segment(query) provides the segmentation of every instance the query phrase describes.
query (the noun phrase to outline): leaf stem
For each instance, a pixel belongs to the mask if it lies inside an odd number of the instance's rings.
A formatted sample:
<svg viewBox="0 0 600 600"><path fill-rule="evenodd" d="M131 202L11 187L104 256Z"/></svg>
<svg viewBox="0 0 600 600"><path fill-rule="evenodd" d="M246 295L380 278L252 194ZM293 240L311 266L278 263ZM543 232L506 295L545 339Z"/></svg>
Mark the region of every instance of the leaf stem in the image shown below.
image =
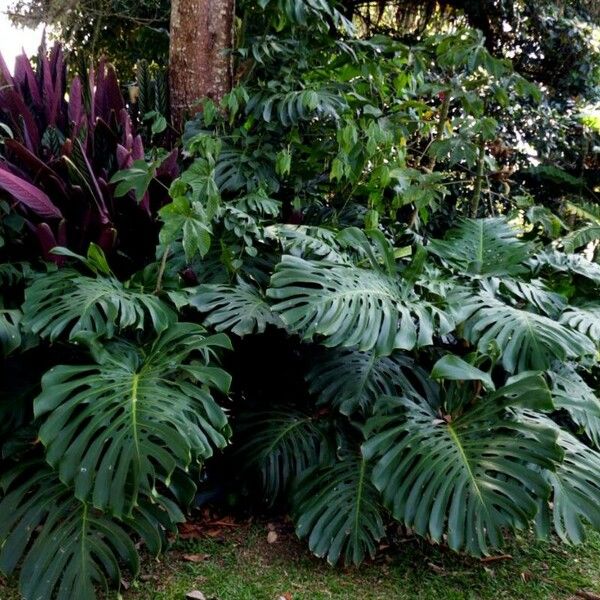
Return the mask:
<svg viewBox="0 0 600 600"><path fill-rule="evenodd" d="M162 288L162 282L164 275L167 260L170 250L170 244L167 244L163 253L161 260L157 277L156 286L153 292L154 296L160 293Z"/></svg>
<svg viewBox="0 0 600 600"><path fill-rule="evenodd" d="M471 218L476 218L479 208L480 198L482 190L484 176L485 158L485 142L482 136L479 143L479 153L477 165L477 174L476 174L474 190L470 205L470 214Z"/></svg>

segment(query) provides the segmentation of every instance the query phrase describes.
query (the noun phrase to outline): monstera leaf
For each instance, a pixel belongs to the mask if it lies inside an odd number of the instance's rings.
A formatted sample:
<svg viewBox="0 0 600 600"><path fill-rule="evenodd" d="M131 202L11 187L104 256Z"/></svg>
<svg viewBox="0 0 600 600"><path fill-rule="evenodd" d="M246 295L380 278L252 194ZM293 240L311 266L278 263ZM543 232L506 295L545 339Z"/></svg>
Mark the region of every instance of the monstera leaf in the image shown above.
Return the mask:
<svg viewBox="0 0 600 600"><path fill-rule="evenodd" d="M567 273L571 275L577 275L585 278L596 284L600 284L600 265L590 261L580 254L568 254L554 250L541 252L536 255L529 260L529 264L534 273L539 273L546 270L552 272Z"/></svg>
<svg viewBox="0 0 600 600"><path fill-rule="evenodd" d="M204 459L212 455L214 448L225 447L229 433L226 416L210 394L211 386L226 393L230 377L223 371L208 364L215 348L230 348L228 339L222 334L207 337L198 325L180 323L173 326L148 347L139 348L124 342L114 342L94 351L96 362L89 365L59 366L52 369L42 378L42 391L34 402L35 415L41 422L39 437L46 448L47 461L57 469L62 481L74 487L76 497L119 516L130 514L136 504L140 492L152 493L158 479L167 483L177 467L185 469L193 461Z"/></svg>
<svg viewBox="0 0 600 600"><path fill-rule="evenodd" d="M348 455L339 462L307 471L298 479L292 502L292 515L296 525L296 531L299 537L307 537L310 550L319 557L326 557L330 564L335 564L341 559L346 565L353 564L359 565L367 555L373 556L377 548L377 543L385 534L383 519L384 512L379 500L379 494L370 480L371 472L370 464L364 458Z"/></svg>
<svg viewBox="0 0 600 600"><path fill-rule="evenodd" d="M560 427L545 415L525 410L520 415L523 420L531 423L535 426L549 427L555 429L557 436L557 442L564 454L562 462L553 471L545 471L544 475L551 486L552 492L548 500L540 498L539 512L536 519L536 529L539 537L548 538L553 530L564 542L577 544L585 540L587 531L591 527L600 531L600 467L600 453L588 447L575 437Z"/></svg>
<svg viewBox="0 0 600 600"><path fill-rule="evenodd" d="M21 561L20 592L26 600L55 597L59 600L96 599L96 587L107 592L108 583L118 587L121 580L120 563L125 563L134 574L138 574L139 562L136 549L123 525L96 511L88 504L74 498L70 489L61 483L50 468L41 461L18 466L4 475L1 482L2 498L0 502L0 570L7 574L12 572Z"/></svg>
<svg viewBox="0 0 600 600"><path fill-rule="evenodd" d="M488 219L465 219L461 220L458 227L450 231L445 240L432 240L427 249L441 258L447 265L461 273L472 277L517 275L526 271L524 264L531 252L531 246L519 240L514 229L510 227L504 219L498 218Z"/></svg>
<svg viewBox="0 0 600 600"><path fill-rule="evenodd" d="M555 532L564 542L580 543L586 539L586 531L590 525L600 532L600 468L600 453L589 448L568 432L561 429L558 433L558 443L564 453L564 459L555 472L547 471L546 476L552 488L551 505L543 503L538 521L538 533L548 533L547 523L551 522Z"/></svg>
<svg viewBox="0 0 600 600"><path fill-rule="evenodd" d="M413 358L400 352L396 352L386 357L379 356L373 352L362 352L355 350L335 349L317 357L306 378L309 384L309 391L317 396L319 404L338 408L342 414L350 415L359 410L368 414L380 396L401 394L410 391L422 391L427 396L436 394L434 382L429 379L426 372L418 366Z"/></svg>
<svg viewBox="0 0 600 600"><path fill-rule="evenodd" d="M356 347L362 351L376 350L381 355L389 354L395 349L410 349L431 344L434 333L444 334L452 330L453 324L447 314L431 303L417 296L409 284L380 271L364 269L350 265L341 265L320 261L309 261L285 254L272 277L268 295L278 301L273 307L290 329L301 334L304 339L311 339L316 335L322 336L324 346Z"/></svg>
<svg viewBox="0 0 600 600"><path fill-rule="evenodd" d="M208 313L204 320L206 326L213 327L218 331L230 331L235 334L241 336L253 333L263 333L268 325L282 327L282 323L278 316L272 312L271 308L264 298L260 290L239 278L235 286L212 284L206 284L198 287L195 294L191 297L189 303L203 313Z"/></svg>
<svg viewBox="0 0 600 600"><path fill-rule="evenodd" d="M423 536L428 536L437 543L445 539L453 550L465 550L474 555L486 554L501 544L503 530L525 528L536 515L538 498L548 498L549 486L541 471L554 468L562 455L555 442L556 435L553 429L521 422L507 410L506 406L533 402L537 407L550 406L548 391L541 376L527 374L513 380L507 386L480 399L468 409L469 396L465 397L462 407L451 414L446 414L444 405L434 406L421 397L382 398L366 428L367 440L363 446L363 454L374 461L373 482L382 493L384 502L394 517Z"/></svg>
<svg viewBox="0 0 600 600"><path fill-rule="evenodd" d="M22 316L20 311L15 309L7 309L3 308L0 300L0 354L7 356L21 345L20 321Z"/></svg>
<svg viewBox="0 0 600 600"><path fill-rule="evenodd" d="M492 282L498 288L502 290L507 289L514 298L526 303L550 317L555 318L561 314L565 307L566 303L565 297L548 289L542 280L523 281L509 278L497 279L493 278Z"/></svg>
<svg viewBox="0 0 600 600"><path fill-rule="evenodd" d="M554 363L549 374L552 385L552 392L556 408L566 409L575 423L582 428L596 447L600 449L600 400L593 389L585 382L572 365L560 363Z"/></svg>
<svg viewBox="0 0 600 600"><path fill-rule="evenodd" d="M328 261L346 263L345 257L340 253L340 245L336 238L336 232L323 227L282 224L274 224L265 228L265 234L268 239L276 240L286 253L303 258L320 258Z"/></svg>
<svg viewBox="0 0 600 600"><path fill-rule="evenodd" d="M235 432L240 439L238 454L249 470L258 470L260 474L263 496L266 502L271 505L282 496L293 479L309 468L329 459L332 454L325 428L310 416L288 408L254 412L243 416Z"/></svg>
<svg viewBox="0 0 600 600"><path fill-rule="evenodd" d="M570 306L565 310L560 319L561 324L577 330L586 335L598 346L600 346L600 305L596 304L588 304L580 306Z"/></svg>
<svg viewBox="0 0 600 600"><path fill-rule="evenodd" d="M554 319L507 304L487 291L483 291L477 294L463 293L457 294L454 303L466 318L463 327L463 334L469 342L476 344L481 353L486 354L492 345L500 349L502 365L510 373L525 371L529 369L538 370L547 370L553 361L592 355L595 350L593 343L584 335L566 327Z"/></svg>
<svg viewBox="0 0 600 600"><path fill-rule="evenodd" d="M112 276L86 277L71 269L63 269L39 278L27 289L25 303L23 307L25 324L35 333L52 341L68 331L69 337L73 338L78 332L85 331L112 337L117 331L127 328L143 329L151 325L157 333L163 331L175 321L176 314L156 296L143 291L129 288Z"/></svg>

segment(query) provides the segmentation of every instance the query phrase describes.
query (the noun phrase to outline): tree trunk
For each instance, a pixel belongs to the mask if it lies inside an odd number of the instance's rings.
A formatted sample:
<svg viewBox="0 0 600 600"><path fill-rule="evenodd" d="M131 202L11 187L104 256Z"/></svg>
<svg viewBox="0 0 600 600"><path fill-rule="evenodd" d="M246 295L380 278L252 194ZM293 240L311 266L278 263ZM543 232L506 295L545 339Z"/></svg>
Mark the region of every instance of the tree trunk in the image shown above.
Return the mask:
<svg viewBox="0 0 600 600"><path fill-rule="evenodd" d="M208 97L217 102L231 89L233 80L231 55L227 50L233 47L233 28L235 8L235 0L172 0L171 9L170 44L170 83L171 105L174 126L179 129L187 117L192 115L198 109L198 100Z"/></svg>

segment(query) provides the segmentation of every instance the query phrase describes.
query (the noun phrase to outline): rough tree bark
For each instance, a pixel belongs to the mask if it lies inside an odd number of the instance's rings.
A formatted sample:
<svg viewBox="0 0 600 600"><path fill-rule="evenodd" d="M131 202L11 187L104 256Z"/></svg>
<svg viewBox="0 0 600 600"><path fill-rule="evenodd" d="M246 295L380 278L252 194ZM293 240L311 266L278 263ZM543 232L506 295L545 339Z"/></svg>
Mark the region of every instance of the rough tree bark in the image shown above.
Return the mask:
<svg viewBox="0 0 600 600"><path fill-rule="evenodd" d="M233 28L235 8L235 0L172 0L171 9L170 44L170 99L174 126L180 128L186 116L193 114L199 99L208 97L218 102L231 89L233 79L231 55L226 50L233 47Z"/></svg>

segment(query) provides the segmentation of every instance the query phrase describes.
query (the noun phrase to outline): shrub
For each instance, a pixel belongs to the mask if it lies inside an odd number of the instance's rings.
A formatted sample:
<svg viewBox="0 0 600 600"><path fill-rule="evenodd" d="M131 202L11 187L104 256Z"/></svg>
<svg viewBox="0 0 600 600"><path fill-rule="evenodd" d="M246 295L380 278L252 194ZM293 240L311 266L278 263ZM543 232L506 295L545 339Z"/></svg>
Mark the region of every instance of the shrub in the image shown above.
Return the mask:
<svg viewBox="0 0 600 600"><path fill-rule="evenodd" d="M263 3L237 54L253 64L252 74L217 106L208 101L187 128L182 145L190 164L170 186L171 201L161 208L157 258L138 270L116 268L117 256L103 250L99 238L86 239L86 252L75 246L54 251L60 266L3 265L0 275L12 284L0 320L6 373L28 372L29 388L15 375L0 396L2 459L0 514L0 568L9 574L21 563L21 588L25 597L93 598L97 587L120 584L119 565L138 571L134 540L141 539L152 553L160 552L193 500L232 492L240 502L286 507L312 551L334 563L359 563L374 554L389 522L396 521L428 539L477 556L492 553L509 532L533 526L543 538L555 533L566 542L581 542L587 526L600 527L600 402L597 397L600 266L579 254L563 253L562 228L543 227L557 217L547 206L522 206L520 195L484 182L491 151L507 132L501 112L510 100L527 105L539 96L534 88L485 51L480 34L469 30L407 46L382 37L357 40L343 17L325 2ZM129 164L99 187L143 199L155 173L154 160ZM51 219L61 207L48 187L43 204L23 208L26 219ZM1 222L11 253L22 238L9 204ZM14 172L23 198L32 182ZM214 476L200 483L200 472L207 462Z"/></svg>

